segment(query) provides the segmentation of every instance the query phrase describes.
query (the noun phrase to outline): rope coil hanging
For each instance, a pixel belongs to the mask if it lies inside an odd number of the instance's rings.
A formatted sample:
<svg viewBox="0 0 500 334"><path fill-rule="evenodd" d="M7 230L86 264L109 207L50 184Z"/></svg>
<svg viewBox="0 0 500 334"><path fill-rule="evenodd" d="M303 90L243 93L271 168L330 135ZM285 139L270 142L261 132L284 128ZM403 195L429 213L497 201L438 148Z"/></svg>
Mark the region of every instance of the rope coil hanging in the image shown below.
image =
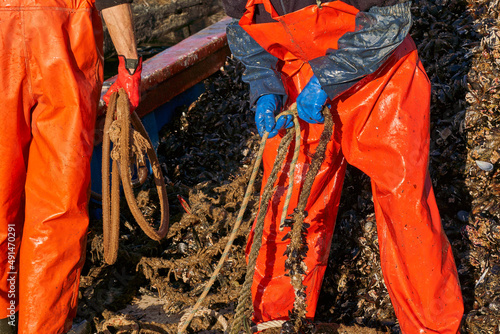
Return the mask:
<svg viewBox="0 0 500 334"><path fill-rule="evenodd" d="M151 141L139 117L134 111L131 115L127 93L122 89L112 95L109 102L104 127L104 132L102 148L102 186L104 257L107 264L113 264L117 258L119 239L120 199L120 183L122 184L128 206L136 221L147 236L154 240L159 241L167 234L169 226L169 209L167 193L164 179L159 162ZM147 177L146 156L149 160L152 170L161 208L160 227L156 231L146 220L139 208L132 188L142 184ZM132 178L132 173L130 169L131 157L135 163L139 180ZM110 157L112 159L111 184L110 188ZM110 153L111 142L113 142L113 149Z"/></svg>

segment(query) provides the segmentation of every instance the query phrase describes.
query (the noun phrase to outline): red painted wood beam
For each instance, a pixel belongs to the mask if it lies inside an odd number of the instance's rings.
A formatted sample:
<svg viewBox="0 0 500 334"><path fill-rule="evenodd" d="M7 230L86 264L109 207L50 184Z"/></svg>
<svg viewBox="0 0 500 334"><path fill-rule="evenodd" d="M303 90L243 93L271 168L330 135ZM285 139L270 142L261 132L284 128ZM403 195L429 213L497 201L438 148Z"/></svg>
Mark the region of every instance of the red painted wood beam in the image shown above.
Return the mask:
<svg viewBox="0 0 500 334"><path fill-rule="evenodd" d="M227 42L226 27L232 18L226 17L220 21L206 28L147 60L143 64L141 87L141 102L136 111L140 117L144 116L196 84L205 79L221 68L230 52ZM95 145L99 144L102 140L102 131L104 120L105 104L101 101L98 112L98 118L96 122L96 132ZM106 91L116 79L116 76L104 81L102 96Z"/></svg>

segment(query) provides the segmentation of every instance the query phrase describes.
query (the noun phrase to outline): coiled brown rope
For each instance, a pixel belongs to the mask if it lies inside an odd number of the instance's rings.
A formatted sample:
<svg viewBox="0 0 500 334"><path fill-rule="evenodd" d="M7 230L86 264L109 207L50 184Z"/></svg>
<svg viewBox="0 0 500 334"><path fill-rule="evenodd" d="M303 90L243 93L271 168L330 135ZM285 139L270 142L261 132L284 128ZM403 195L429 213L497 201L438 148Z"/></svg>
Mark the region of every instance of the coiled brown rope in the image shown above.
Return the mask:
<svg viewBox="0 0 500 334"><path fill-rule="evenodd" d="M151 239L159 241L168 233L169 208L166 188L158 159L150 139L135 111L132 115L132 119L130 122L130 113L128 97L124 90L120 89L118 93L114 93L110 98L105 122L102 149L102 189L104 256L107 263L112 264L116 261L119 241L120 179L129 208L140 227ZM145 219L137 204L132 188L133 182L130 168L132 154L141 166L145 166L145 156L147 155L152 168L161 208L161 218L158 230L154 229ZM110 188L110 156L113 160L111 176L111 191ZM110 153L110 141L113 141L113 149ZM138 178L144 178L143 174Z"/></svg>

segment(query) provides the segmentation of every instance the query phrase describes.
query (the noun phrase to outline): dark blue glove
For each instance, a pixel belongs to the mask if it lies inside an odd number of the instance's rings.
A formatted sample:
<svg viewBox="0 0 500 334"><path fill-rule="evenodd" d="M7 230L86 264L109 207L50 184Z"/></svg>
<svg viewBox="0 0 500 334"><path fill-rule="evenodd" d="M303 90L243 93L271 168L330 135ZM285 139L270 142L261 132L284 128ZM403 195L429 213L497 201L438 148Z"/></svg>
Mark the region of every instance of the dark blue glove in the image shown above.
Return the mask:
<svg viewBox="0 0 500 334"><path fill-rule="evenodd" d="M327 100L328 96L326 92L322 88L317 77L314 75L298 96L296 101L297 105L297 109L298 115L301 119L309 123L315 124L324 122L324 118L321 112Z"/></svg>
<svg viewBox="0 0 500 334"><path fill-rule="evenodd" d="M265 131L269 132L268 138L272 138L277 134L280 129L285 128L290 128L293 124L291 115L281 116L275 123L275 113L279 112L281 108L281 102L282 98L280 95L272 94L266 94L257 99L256 108L255 120L259 134L262 137Z"/></svg>

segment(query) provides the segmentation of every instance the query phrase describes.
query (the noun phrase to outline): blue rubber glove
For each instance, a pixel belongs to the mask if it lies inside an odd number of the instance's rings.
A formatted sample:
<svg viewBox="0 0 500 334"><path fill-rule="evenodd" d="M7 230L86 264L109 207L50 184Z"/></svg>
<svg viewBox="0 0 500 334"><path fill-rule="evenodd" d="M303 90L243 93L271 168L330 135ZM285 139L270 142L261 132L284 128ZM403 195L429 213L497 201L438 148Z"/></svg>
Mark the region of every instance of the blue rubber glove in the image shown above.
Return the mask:
<svg viewBox="0 0 500 334"><path fill-rule="evenodd" d="M275 123L275 113L280 112L281 108L281 102L282 98L280 95L272 94L261 95L257 101L256 105L256 109L255 120L259 134L262 137L265 131L269 132L268 138L272 138L277 134L280 129L284 128L288 128L293 126L292 117L291 115L281 116Z"/></svg>
<svg viewBox="0 0 500 334"><path fill-rule="evenodd" d="M324 118L321 112L327 100L328 96L326 92L322 89L318 79L314 74L310 80L298 96L296 101L297 105L297 109L298 115L301 119L309 123L315 124L324 122Z"/></svg>

